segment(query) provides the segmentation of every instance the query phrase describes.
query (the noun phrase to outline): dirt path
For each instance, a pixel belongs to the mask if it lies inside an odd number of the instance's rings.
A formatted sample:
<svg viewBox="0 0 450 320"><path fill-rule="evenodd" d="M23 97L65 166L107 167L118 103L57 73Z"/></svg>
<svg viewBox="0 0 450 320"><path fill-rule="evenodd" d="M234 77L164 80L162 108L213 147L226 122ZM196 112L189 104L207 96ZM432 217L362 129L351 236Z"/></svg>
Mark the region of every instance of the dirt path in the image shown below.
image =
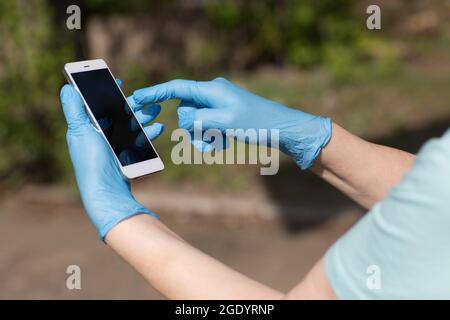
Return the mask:
<svg viewBox="0 0 450 320"><path fill-rule="evenodd" d="M0 298L45 299L58 298L67 299L90 298L120 298L153 299L162 298L138 274L119 258L105 245L100 242L77 200L63 189L29 188L2 198L0 205ZM165 223L193 245L249 276L281 290L287 290L300 279L333 241L358 218L358 210L351 210L315 227L293 234L286 231L276 219L253 219L251 223L225 223L222 218L199 216L181 216L162 212L158 211ZM82 272L82 289L70 291L66 287L66 267L73 264L80 265Z"/></svg>

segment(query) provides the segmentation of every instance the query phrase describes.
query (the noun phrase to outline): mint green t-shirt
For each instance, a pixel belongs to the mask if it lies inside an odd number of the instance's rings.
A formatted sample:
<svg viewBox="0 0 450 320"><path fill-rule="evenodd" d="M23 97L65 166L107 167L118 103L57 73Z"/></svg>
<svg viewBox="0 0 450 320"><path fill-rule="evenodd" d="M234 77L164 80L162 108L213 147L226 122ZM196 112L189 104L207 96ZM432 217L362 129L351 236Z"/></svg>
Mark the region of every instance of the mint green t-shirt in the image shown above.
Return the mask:
<svg viewBox="0 0 450 320"><path fill-rule="evenodd" d="M418 154L411 171L407 172L400 183L392 189L384 200L378 203L354 226L329 249L325 256L326 274L338 298L343 299L450 299L450 129L440 139L433 139L426 143Z"/></svg>

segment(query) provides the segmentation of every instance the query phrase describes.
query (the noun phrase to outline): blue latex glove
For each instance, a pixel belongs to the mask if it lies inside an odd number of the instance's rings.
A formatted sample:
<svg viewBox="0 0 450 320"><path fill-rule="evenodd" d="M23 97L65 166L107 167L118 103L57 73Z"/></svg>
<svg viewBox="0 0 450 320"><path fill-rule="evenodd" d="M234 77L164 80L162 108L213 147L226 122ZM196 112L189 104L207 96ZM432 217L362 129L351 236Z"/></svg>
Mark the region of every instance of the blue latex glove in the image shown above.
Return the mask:
<svg viewBox="0 0 450 320"><path fill-rule="evenodd" d="M68 125L67 136L68 147L82 201L86 212L98 231L100 237L103 241L105 236L115 225L130 217L139 214L147 214L157 217L154 213L145 208L135 200L131 193L129 182L122 174L113 153L105 140L91 123L80 96L71 85L65 85L61 90L60 94L61 102L66 120ZM149 118L155 118L160 109L160 105L153 105L142 109L137 115L139 121L148 122ZM145 128L148 138L153 139L160 135L163 129L161 124L155 123ZM102 127L108 124L99 123Z"/></svg>
<svg viewBox="0 0 450 320"><path fill-rule="evenodd" d="M293 158L303 171L311 166L323 147L328 143L331 137L331 119L312 115L282 105L258 96L222 78L218 78L211 81L201 82L185 80L176 80L135 91L133 95L135 103L136 110L147 103L156 103L171 99L181 99L178 110L179 126L192 132L194 128L194 121L201 121L203 130L217 129L224 133L226 129L267 129L279 129L279 141L280 149ZM193 141L194 145L201 151L208 151L212 149L208 141ZM258 141L249 140L244 142L258 143ZM237 135L236 139L245 140Z"/></svg>

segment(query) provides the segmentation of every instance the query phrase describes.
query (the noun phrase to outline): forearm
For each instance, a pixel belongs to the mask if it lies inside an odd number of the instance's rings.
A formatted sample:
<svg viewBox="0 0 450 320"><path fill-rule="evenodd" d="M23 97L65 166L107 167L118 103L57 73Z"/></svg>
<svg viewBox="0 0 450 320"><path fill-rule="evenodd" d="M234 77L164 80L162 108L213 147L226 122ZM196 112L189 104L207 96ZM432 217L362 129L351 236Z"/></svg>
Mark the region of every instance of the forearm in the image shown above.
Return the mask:
<svg viewBox="0 0 450 320"><path fill-rule="evenodd" d="M122 222L111 230L106 237L106 242L147 280L157 290L170 299L275 299L282 298L282 294L247 277L229 268L218 261L192 247L172 232L159 221L147 215L138 215Z"/></svg>
<svg viewBox="0 0 450 320"><path fill-rule="evenodd" d="M339 126L333 123L333 134L331 139L327 146L323 149L315 164L311 170L361 205L368 208L385 197L390 188L398 183L405 172L410 169L415 158L412 154L396 149L371 143L364 140L348 132Z"/></svg>

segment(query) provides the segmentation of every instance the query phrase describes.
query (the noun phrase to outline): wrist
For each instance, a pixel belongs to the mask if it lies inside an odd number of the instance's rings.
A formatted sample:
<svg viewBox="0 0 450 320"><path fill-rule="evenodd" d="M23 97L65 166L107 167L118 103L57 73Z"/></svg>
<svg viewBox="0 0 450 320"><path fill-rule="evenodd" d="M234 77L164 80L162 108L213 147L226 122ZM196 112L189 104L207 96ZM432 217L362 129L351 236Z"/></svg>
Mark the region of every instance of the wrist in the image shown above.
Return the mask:
<svg viewBox="0 0 450 320"><path fill-rule="evenodd" d="M310 115L301 112L298 121L293 121L294 124L287 128L280 130L280 149L285 153L294 159L297 164L302 170L306 170L310 168L320 154L322 149L326 147L330 140L332 135L332 122L331 118Z"/></svg>
<svg viewBox="0 0 450 320"><path fill-rule="evenodd" d="M148 215L159 220L160 219L158 215L143 206L134 200L133 203L130 203L125 206L122 206L122 208L118 207L114 213L110 213L106 215L102 214L103 217L108 216L109 218L108 220L104 219L100 219L102 223L96 225L97 230L100 238L103 242L109 231L110 231L118 225L124 221L132 217L139 215ZM98 221L99 219L95 219Z"/></svg>

